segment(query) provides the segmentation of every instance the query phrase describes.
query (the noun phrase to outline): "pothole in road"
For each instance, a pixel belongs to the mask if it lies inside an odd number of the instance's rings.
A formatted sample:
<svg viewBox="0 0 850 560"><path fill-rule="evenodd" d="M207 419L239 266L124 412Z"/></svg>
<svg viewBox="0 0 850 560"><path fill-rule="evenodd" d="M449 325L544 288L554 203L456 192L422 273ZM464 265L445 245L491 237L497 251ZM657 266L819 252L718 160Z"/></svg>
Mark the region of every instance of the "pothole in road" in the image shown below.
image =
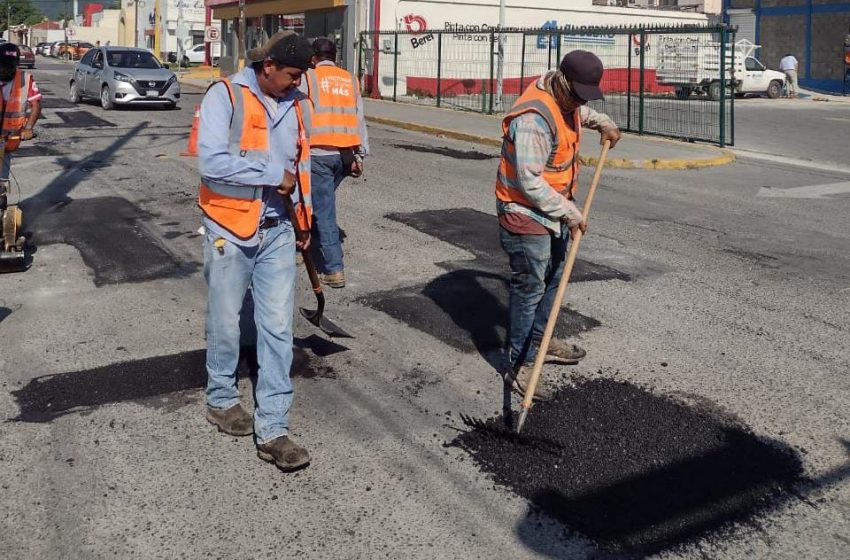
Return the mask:
<svg viewBox="0 0 850 560"><path fill-rule="evenodd" d="M705 538L767 513L796 496L793 486L802 480L802 464L798 453L782 442L755 436L751 431L729 419L648 392L632 384L606 379L580 380L573 386L560 389L552 400L533 406L519 440L508 433L501 418L496 418L457 437L453 443L468 451L484 472L566 526L594 540L604 550L617 553L653 554Z"/></svg>
<svg viewBox="0 0 850 560"><path fill-rule="evenodd" d="M70 413L88 411L104 405L129 401L140 402L156 406L159 398L185 391L194 391L205 387L207 379L206 366L206 350L197 350L171 355L123 362L89 370L70 372L36 378L19 390L11 392L19 405L19 414L13 421L40 423L48 422ZM302 348L295 347L291 375L295 377L316 378L336 378L336 372L313 353L309 353ZM257 371L255 346L242 348L237 376L243 379L255 376Z"/></svg>

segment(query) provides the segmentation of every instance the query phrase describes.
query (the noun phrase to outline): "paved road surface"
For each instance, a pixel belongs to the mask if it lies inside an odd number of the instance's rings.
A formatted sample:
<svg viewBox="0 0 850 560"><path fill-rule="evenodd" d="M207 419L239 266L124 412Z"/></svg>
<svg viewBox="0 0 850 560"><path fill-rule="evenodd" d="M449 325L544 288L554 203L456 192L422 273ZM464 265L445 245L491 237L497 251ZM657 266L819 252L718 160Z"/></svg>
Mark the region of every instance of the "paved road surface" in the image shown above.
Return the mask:
<svg viewBox="0 0 850 560"><path fill-rule="evenodd" d="M66 105L67 65L36 70L48 107L39 140L13 163L37 249L27 273L0 276L0 456L1 468L0 556L7 558L252 558L267 555L313 558L618 558L653 552L667 558L845 558L850 541L850 382L849 196L839 193L820 200L758 196L760 188L785 189L850 181L849 175L747 161L729 167L685 172L606 171L560 329L575 334L590 353L580 366L546 372L567 387L592 387L596 400L611 408L570 433L600 435L597 440L577 439L577 458L604 451L598 471L612 477L600 487L586 463L576 487L616 503L640 486L641 515L611 511L622 527L564 526L550 502L524 499L521 478L483 463L452 441L467 428L459 414L485 419L501 413L504 393L496 370L505 306L505 263L495 236L492 193L496 150L379 127L370 128L373 151L364 180L347 181L339 191L341 223L346 232L347 289L329 292L329 315L358 337L332 344L298 318L293 432L314 456L311 468L288 476L256 458L251 441L216 434L203 419L205 285L202 279L195 160L180 157L198 95L185 95L179 111L134 110L102 111L96 104ZM748 443L786 449L795 479L757 490L751 472L723 472L724 491L714 494L691 476L670 476L684 465L700 467L749 429ZM713 508L743 521L706 535L700 513ZM633 456L617 452L616 434L629 434L635 423L646 440ZM770 507L757 513L723 508L756 489ZM657 457L646 472L618 480L617 461L633 464L645 455ZM720 439L696 452L697 428L711 420ZM694 496L668 509L654 506L653 487L665 497ZM630 549L632 525L649 535L645 549ZM305 277L300 279L299 305L313 306ZM250 379L242 379L243 394L250 403ZM639 410L634 423L620 412ZM550 468L579 469L570 462Z"/></svg>

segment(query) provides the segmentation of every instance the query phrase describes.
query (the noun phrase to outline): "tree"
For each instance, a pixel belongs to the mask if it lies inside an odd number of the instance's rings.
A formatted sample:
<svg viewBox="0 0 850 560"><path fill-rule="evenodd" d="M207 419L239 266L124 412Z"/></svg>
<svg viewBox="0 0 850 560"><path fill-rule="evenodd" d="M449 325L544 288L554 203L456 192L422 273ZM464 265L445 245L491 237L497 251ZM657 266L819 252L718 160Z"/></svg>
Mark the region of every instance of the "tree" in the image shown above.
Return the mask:
<svg viewBox="0 0 850 560"><path fill-rule="evenodd" d="M6 0L0 4L0 27L5 31L11 26L23 24L30 25L41 22L44 16L39 9L34 6L29 0ZM7 22L7 15L11 14L11 18Z"/></svg>

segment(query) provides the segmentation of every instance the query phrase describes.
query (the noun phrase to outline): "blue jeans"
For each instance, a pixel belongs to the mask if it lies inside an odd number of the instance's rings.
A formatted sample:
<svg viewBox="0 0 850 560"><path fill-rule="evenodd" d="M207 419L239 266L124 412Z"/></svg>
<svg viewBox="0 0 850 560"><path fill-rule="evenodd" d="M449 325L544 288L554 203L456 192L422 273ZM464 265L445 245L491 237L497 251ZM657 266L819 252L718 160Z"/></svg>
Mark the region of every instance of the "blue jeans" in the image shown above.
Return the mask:
<svg viewBox="0 0 850 560"><path fill-rule="evenodd" d="M284 220L276 227L260 231L260 246L247 248L226 242L220 251L213 245L218 236L208 231L204 241L204 272L208 287L208 309L206 327L207 349L206 365L208 376L207 403L211 408L226 409L239 404L236 376L240 347L240 314L247 289L251 286L254 302L254 319L257 329L257 356L259 369L255 395L254 431L259 444L288 434L288 421L293 395L290 373L293 357L293 320L295 277L295 237L291 222Z"/></svg>
<svg viewBox="0 0 850 560"><path fill-rule="evenodd" d="M560 235L518 235L500 227L500 243L508 256L511 272L509 294L509 322L506 339L507 359L514 369L533 362L536 356L537 343L542 337L564 268L569 237L569 229L563 224Z"/></svg>
<svg viewBox="0 0 850 560"><path fill-rule="evenodd" d="M12 156L11 152L4 152L4 157L2 163L2 169L0 169L0 180L8 180L10 176L10 168Z"/></svg>
<svg viewBox="0 0 850 560"><path fill-rule="evenodd" d="M313 211L316 222L315 240L317 244L317 248L321 250L324 263L320 265L324 273L338 272L343 270L343 254L336 214L335 192L345 176L342 157L338 155L315 156L311 157L311 192Z"/></svg>

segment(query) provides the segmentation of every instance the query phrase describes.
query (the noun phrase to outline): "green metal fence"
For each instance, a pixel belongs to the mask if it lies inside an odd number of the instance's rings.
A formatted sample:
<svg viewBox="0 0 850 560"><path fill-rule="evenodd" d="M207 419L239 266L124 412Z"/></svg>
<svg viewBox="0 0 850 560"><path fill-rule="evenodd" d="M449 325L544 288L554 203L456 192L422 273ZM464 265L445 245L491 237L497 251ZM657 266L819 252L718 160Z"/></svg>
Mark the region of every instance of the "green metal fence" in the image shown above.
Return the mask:
<svg viewBox="0 0 850 560"><path fill-rule="evenodd" d="M574 49L588 50L600 57L606 69L601 86L606 95L604 100L592 102L590 106L611 116L624 131L712 142L722 146L734 144L734 96L736 64L742 68L743 60L735 61L734 28L720 26L558 28L546 29L405 32L401 31L363 32L359 38L358 70L364 92L371 97L493 114L507 111L526 87L550 70L556 69L562 57Z"/></svg>

